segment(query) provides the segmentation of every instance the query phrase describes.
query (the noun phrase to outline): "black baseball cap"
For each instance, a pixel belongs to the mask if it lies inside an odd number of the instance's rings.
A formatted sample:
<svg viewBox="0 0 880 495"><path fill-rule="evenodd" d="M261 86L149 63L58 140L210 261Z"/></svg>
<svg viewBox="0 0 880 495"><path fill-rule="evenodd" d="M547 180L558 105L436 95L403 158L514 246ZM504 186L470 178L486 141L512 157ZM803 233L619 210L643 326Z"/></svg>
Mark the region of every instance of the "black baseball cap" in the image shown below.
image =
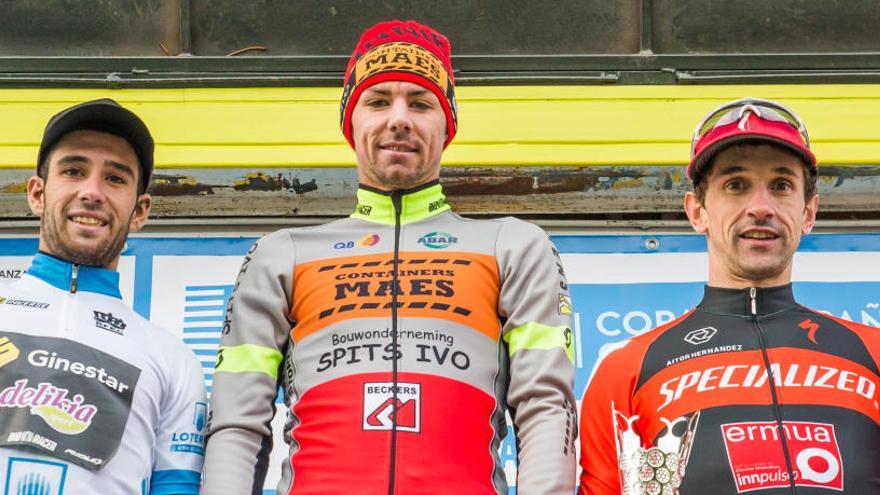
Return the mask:
<svg viewBox="0 0 880 495"><path fill-rule="evenodd" d="M153 168L154 141L145 123L134 113L108 97L75 105L56 114L47 123L39 150L37 165L38 171L47 154L65 135L78 130L92 130L116 135L128 141L138 157L144 188L149 184Z"/></svg>

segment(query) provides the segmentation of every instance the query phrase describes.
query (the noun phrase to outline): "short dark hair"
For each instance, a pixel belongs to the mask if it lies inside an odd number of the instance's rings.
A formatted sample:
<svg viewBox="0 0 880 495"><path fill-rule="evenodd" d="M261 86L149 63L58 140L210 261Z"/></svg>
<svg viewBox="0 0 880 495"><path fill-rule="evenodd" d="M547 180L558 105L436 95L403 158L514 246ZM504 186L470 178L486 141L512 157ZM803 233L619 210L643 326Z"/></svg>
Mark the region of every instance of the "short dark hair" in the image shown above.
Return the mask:
<svg viewBox="0 0 880 495"><path fill-rule="evenodd" d="M59 141L46 150L46 151L41 162L38 163L37 170L38 176L43 179L44 183L48 178L48 171L51 158ZM145 193L148 186L142 166L141 168L138 163L138 176L137 191L139 195ZM116 134L102 130L101 132L116 135Z"/></svg>
<svg viewBox="0 0 880 495"><path fill-rule="evenodd" d="M745 141L732 144L724 149L732 147L752 146L767 145L779 151L782 151L798 158L804 169L804 200L808 201L817 194L817 181L818 175L817 170L809 166L800 155L792 153L791 149L785 146L771 141L759 140ZM693 180L693 190L700 204L705 204L706 189L707 185L705 180L711 171L718 153L723 150L719 150L713 156L700 170Z"/></svg>

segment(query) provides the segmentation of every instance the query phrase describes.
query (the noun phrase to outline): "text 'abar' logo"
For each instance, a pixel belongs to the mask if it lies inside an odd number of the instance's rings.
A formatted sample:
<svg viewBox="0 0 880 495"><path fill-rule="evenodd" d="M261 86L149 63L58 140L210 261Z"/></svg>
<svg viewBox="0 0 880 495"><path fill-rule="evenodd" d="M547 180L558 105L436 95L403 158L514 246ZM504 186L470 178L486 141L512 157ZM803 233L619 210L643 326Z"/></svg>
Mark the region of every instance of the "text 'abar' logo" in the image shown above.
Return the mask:
<svg viewBox="0 0 880 495"><path fill-rule="evenodd" d="M453 244L458 244L458 239L450 234L445 232L430 232L418 238L417 243L431 249L443 249Z"/></svg>
<svg viewBox="0 0 880 495"><path fill-rule="evenodd" d="M397 431L420 432L420 383L397 383L397 393L395 398L395 387L392 382L364 383L364 397L363 430L391 430L395 422Z"/></svg>
<svg viewBox="0 0 880 495"><path fill-rule="evenodd" d="M788 446L796 486L813 487L843 491L843 464L833 425L820 423L783 421L781 436L776 421L725 424L721 426L730 465L739 493L761 489L789 487L789 476L781 441L783 436Z"/></svg>

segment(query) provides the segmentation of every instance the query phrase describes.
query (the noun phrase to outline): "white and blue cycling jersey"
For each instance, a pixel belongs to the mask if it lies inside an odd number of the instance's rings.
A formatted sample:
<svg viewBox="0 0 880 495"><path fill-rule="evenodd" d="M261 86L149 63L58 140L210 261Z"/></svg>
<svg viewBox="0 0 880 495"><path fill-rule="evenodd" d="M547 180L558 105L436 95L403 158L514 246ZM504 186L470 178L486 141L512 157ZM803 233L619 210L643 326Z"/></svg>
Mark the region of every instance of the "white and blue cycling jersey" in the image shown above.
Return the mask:
<svg viewBox="0 0 880 495"><path fill-rule="evenodd" d="M41 495L122 494L179 495L198 494L204 455L203 433L207 414L204 382L200 365L190 350L176 336L156 327L132 310L122 301L117 271L72 264L39 252L25 275L11 284L0 287L0 495Z"/></svg>

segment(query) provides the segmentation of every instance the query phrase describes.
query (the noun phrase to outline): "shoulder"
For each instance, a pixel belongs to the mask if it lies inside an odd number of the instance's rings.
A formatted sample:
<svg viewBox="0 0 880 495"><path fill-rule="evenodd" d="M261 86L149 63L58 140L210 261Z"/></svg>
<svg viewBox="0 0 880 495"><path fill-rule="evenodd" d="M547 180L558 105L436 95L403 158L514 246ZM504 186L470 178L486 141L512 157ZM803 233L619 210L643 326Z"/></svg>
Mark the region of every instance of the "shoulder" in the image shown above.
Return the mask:
<svg viewBox="0 0 880 495"><path fill-rule="evenodd" d="M539 238L547 238L547 235L543 229L535 224L515 217L504 217L493 220L506 232L504 233L510 233Z"/></svg>
<svg viewBox="0 0 880 495"><path fill-rule="evenodd" d="M693 309L678 318L663 325L659 326L639 335L631 337L621 342L614 344L608 344L600 350L600 355L596 365L597 369L603 363L607 361L607 365L616 369L631 369L635 371L639 371L645 356L653 344L666 333L675 329L684 321L694 313Z"/></svg>
<svg viewBox="0 0 880 495"><path fill-rule="evenodd" d="M519 230L532 232L543 233L542 229L533 223L511 216L487 219L475 219L464 217L453 211L450 210L437 217L440 218L446 218L450 221L455 221L489 228L511 230Z"/></svg>
<svg viewBox="0 0 880 495"><path fill-rule="evenodd" d="M168 330L146 319L138 313L132 311L129 316L138 326L139 343L143 351L152 354L151 359L166 364L165 369L170 373L172 369L177 369L199 362L192 351L179 337Z"/></svg>
<svg viewBox="0 0 880 495"><path fill-rule="evenodd" d="M505 217L497 219L491 220L497 227L497 245L498 249L511 249L515 250L520 249L526 249L530 250L540 248L548 250L552 248L552 244L547 233L540 227L532 223L513 217Z"/></svg>
<svg viewBox="0 0 880 495"><path fill-rule="evenodd" d="M874 347L876 349L880 349L880 328L878 328L844 319L839 317L804 306L801 306L802 309L819 317L828 319L853 332L867 345Z"/></svg>
<svg viewBox="0 0 880 495"><path fill-rule="evenodd" d="M321 224L312 226L296 227L284 228L264 235L255 241L251 249L253 251L259 249L265 251L277 247L283 247L288 248L298 242L308 241L318 235L349 231L351 229L362 223L364 221L346 217Z"/></svg>

